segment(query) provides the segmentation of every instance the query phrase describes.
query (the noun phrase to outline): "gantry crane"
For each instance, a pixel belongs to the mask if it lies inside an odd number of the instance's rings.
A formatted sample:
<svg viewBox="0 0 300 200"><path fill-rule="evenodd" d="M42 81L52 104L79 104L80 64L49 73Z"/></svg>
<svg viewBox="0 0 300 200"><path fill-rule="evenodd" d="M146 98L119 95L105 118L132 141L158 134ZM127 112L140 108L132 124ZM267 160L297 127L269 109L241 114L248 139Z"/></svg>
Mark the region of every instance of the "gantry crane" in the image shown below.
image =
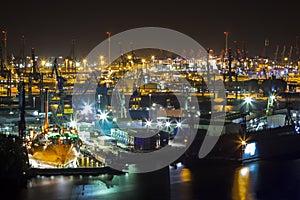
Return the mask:
<svg viewBox="0 0 300 200"><path fill-rule="evenodd" d="M274 60L277 65L278 54L279 50L279 45L277 45L276 48L274 56Z"/></svg>
<svg viewBox="0 0 300 200"><path fill-rule="evenodd" d="M57 58L55 58L53 63L52 72L52 77L54 77L54 74L55 72L56 82L58 92L54 92L59 95L58 96L59 99L58 108L57 108L55 117L57 121L57 123L62 122L63 117L64 113L64 101L65 93L63 89L64 84L67 80L59 74L58 70L57 66L58 68ZM61 118L60 119L59 121L57 117Z"/></svg>

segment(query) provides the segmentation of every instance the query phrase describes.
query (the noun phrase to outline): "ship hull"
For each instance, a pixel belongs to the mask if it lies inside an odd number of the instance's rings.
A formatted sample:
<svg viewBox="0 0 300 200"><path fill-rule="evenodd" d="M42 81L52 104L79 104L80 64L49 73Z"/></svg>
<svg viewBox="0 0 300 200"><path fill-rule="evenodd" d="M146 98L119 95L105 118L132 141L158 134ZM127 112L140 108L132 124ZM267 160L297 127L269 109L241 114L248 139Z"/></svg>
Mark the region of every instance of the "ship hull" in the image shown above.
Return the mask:
<svg viewBox="0 0 300 200"><path fill-rule="evenodd" d="M39 162L56 167L65 166L72 162L78 157L79 151L79 146L78 148L76 144L50 144L46 145L42 145L37 147L33 147L30 152L31 156L31 158Z"/></svg>
<svg viewBox="0 0 300 200"><path fill-rule="evenodd" d="M198 164L211 163L234 163L241 164L249 162L253 162L258 160L291 159L295 159L300 158L300 134L294 133L294 126L287 126L251 133L247 133L246 135L240 134L227 134L223 135L219 138L217 143L209 154L203 158L199 158L198 154L203 142L206 132L205 130L199 131L195 140L180 160L187 166L193 166ZM242 144L243 137L247 143Z"/></svg>

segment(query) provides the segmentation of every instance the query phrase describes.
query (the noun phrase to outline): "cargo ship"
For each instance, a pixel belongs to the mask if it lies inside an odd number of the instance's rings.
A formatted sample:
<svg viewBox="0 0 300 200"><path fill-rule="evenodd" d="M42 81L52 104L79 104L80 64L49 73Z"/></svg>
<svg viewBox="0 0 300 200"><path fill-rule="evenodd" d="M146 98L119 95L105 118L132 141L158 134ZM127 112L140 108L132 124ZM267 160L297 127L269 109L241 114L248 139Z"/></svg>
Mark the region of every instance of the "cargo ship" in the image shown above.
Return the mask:
<svg viewBox="0 0 300 200"><path fill-rule="evenodd" d="M275 126L268 120L267 125L259 130L249 131L246 128L245 124L241 123L238 132L234 133L227 129L225 123L225 133L220 136L217 143L208 155L202 159L197 156L208 131L204 129L199 129L195 139L192 144L181 159L187 166L192 166L198 163L209 162L227 162L239 164L243 164L249 162L253 162L259 160L288 159L293 159L300 158L300 135L296 124L286 121L287 117L282 116L282 114L273 114L267 119L280 117L286 123ZM216 136L207 136L210 137L218 137Z"/></svg>
<svg viewBox="0 0 300 200"><path fill-rule="evenodd" d="M28 143L27 147L29 159L33 167L44 167L42 166L51 167L63 167L74 166L74 163L79 155L80 151L81 140L79 138L77 129L70 127L61 127L57 125L50 127L49 123L48 114L48 98L45 103L45 120L41 132L34 134Z"/></svg>
<svg viewBox="0 0 300 200"><path fill-rule="evenodd" d="M37 166L45 165L49 167L65 167L73 164L72 162L76 161L77 157L79 156L80 148L80 140L77 132L75 129L61 128L56 126L48 129L47 133L43 132L37 134L30 143L28 147L28 151L29 157L32 162L39 165Z"/></svg>

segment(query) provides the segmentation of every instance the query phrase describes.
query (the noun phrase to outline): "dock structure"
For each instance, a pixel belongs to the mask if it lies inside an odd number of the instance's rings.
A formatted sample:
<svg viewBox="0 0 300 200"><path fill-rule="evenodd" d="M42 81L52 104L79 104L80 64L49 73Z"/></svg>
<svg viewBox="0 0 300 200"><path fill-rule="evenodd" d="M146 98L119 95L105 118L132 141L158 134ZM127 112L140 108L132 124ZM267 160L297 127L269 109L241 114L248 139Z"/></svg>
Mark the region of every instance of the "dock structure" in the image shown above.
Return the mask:
<svg viewBox="0 0 300 200"><path fill-rule="evenodd" d="M90 176L88 175L95 176L96 176L104 174L117 175L122 175L126 173L124 172L122 172L106 166L107 167L91 168L43 168L31 168L28 173L29 173L29 176L34 177L39 175L39 176L68 175L83 175Z"/></svg>

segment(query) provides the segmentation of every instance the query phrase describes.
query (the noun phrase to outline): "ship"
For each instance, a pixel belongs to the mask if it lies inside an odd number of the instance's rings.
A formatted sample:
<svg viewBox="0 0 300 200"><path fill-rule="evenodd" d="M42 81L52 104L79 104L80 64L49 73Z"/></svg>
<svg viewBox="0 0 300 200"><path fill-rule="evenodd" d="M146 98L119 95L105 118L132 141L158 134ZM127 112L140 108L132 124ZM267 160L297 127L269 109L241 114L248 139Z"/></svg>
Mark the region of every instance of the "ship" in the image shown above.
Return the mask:
<svg viewBox="0 0 300 200"><path fill-rule="evenodd" d="M80 149L80 140L77 132L75 129L61 128L56 126L49 128L48 132L44 132L38 133L35 137L30 143L28 150L29 157L34 163L38 163L38 167L44 165L50 167L64 167L73 165L79 155Z"/></svg>
<svg viewBox="0 0 300 200"><path fill-rule="evenodd" d="M225 123L224 128L224 133L220 136L208 136L211 137L218 137L217 142L211 151L203 158L199 158L198 154L203 143L204 139L207 135L207 129L199 129L193 142L185 153L179 160L187 166L196 166L200 163L234 163L238 165L263 160L300 159L300 138L299 125L296 120L291 118L291 112L290 107L282 110L273 111L258 117L253 117L251 121L265 120L265 124L261 126L257 125L256 129L250 129L247 125L246 117L250 118L246 113L239 113L240 121L230 132L229 128L233 123Z"/></svg>
<svg viewBox="0 0 300 200"><path fill-rule="evenodd" d="M48 100L46 97L45 108L45 117L44 124L41 131L33 136L28 143L27 147L28 151L28 155L32 165L37 165L34 167L44 167L42 166L51 167L63 167L76 166L76 160L80 153L80 146L82 143L78 135L78 130L73 127L65 127L57 125L50 126L48 116ZM47 97L47 91L46 94Z"/></svg>

